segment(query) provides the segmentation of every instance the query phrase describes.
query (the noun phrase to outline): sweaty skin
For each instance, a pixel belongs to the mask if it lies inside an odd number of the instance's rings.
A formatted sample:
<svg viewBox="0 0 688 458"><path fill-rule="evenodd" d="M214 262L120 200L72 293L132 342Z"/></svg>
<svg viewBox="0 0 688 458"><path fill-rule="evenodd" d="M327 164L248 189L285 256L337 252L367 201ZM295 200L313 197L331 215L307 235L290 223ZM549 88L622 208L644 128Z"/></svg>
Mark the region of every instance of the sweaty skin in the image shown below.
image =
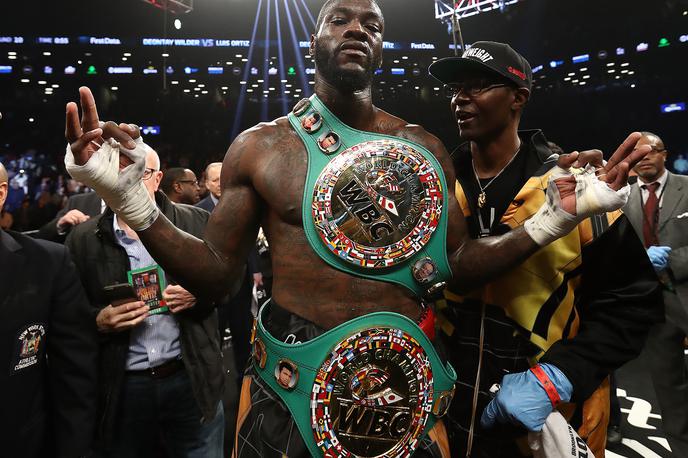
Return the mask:
<svg viewBox="0 0 688 458"><path fill-rule="evenodd" d="M231 145L223 161L220 200L209 220L203 241L180 231L162 215L147 229L138 234L152 256L183 286L197 297L219 297L236 288L241 278L246 258L256 239L259 226L263 227L271 248L274 278L273 298L283 307L325 329L373 311L393 311L417 320L420 302L405 287L359 278L332 268L319 258L309 245L304 234L301 209L307 165L307 150L285 116L243 132ZM381 61L384 21L378 5L368 0L342 0L327 3L319 18L316 34L311 37L311 54L316 57L315 93L338 118L355 129L398 136L421 144L434 154L441 164L448 184L455 182L455 174L448 153L440 141L420 127L412 125L373 106L371 94L372 74ZM453 290L472 289L523 261L539 248L522 227L500 237L471 240L451 187L444 195L444 212L448 219L447 248L455 284ZM84 164L93 152L90 140L99 136L97 111L90 90L81 88L83 121L80 127L76 104L67 106L67 134L78 164ZM101 136L114 138L122 143L138 135L138 130L126 124L106 123Z"/></svg>

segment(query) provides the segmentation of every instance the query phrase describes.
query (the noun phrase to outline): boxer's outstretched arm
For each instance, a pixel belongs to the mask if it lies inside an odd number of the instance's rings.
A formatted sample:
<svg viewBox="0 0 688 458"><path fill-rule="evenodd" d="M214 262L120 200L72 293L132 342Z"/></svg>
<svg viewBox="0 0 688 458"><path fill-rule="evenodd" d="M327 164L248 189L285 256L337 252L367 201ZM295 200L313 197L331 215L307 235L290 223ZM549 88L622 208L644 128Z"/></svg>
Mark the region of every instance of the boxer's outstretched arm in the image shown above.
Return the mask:
<svg viewBox="0 0 688 458"><path fill-rule="evenodd" d="M471 240L468 230L466 221L460 209L454 193L455 175L453 167L450 161L444 168L449 188L446 198L448 215L447 242L448 258L453 275L452 290L456 292L467 292L488 282L523 262L536 252L540 247L528 234L522 226L503 235Z"/></svg>
<svg viewBox="0 0 688 458"><path fill-rule="evenodd" d="M84 86L79 91L82 110L81 119L75 102L66 106L66 135L69 145L66 162L71 174L91 163L96 171L84 172L84 181L103 197L111 208L130 209L133 203L136 211L128 214L136 216L136 223L141 224L140 214L146 222L140 227L127 221L135 229L139 229L140 238L153 258L183 286L197 297L219 297L231 291L240 281L248 254L256 238L260 208L250 177L252 166L249 152L255 142L255 135L250 132L242 134L230 147L223 162L222 179L223 189L221 198L207 225L204 241L179 230L162 214L148 224L157 213L145 190L141 191L141 176L135 174L137 166L142 176L144 155L136 151L139 132L135 126L100 122L92 92ZM100 144L110 139L131 150L115 156L103 154ZM113 159L119 159L119 170Z"/></svg>
<svg viewBox="0 0 688 458"><path fill-rule="evenodd" d="M409 127L406 133L409 138L424 145L435 154L442 166L449 188L445 196L446 210L448 214L447 246L449 262L453 273L452 290L459 292L466 292L490 281L521 263L533 254L544 244L549 243L555 238L565 235L568 231L558 227L549 227L539 233L540 244L526 231L526 226L522 226L503 235L471 240L465 219L460 209L454 193L456 177L452 161L442 142L419 127ZM617 191L625 186L629 170L647 154L648 148L634 148L641 134L633 133L622 143L606 164L602 165L602 155L600 150L562 156L559 161L560 167L581 166L590 163L599 168L599 180L607 183L610 189ZM570 214L575 214L577 208L576 185L575 179L565 180L560 184L558 179L556 186L561 197L560 207ZM580 220L584 215L577 215L574 219ZM572 222L570 228L576 227L577 222ZM548 232L557 233L553 238Z"/></svg>
<svg viewBox="0 0 688 458"><path fill-rule="evenodd" d="M452 161L442 142L419 126L408 126L400 135L422 144L434 154L442 166L448 186L445 195L445 210L448 215L447 240L448 257L453 276L451 290L458 292L468 291L488 282L504 272L518 265L540 248L522 227L503 235L474 240L470 237L465 219L460 209L454 193L456 177Z"/></svg>
<svg viewBox="0 0 688 458"><path fill-rule="evenodd" d="M162 215L148 228L137 233L154 259L183 286L197 296L220 297L237 291L242 279L247 258L257 236L260 214L260 203L250 178L252 166L251 156L248 152L254 143L254 136L250 132L241 134L230 147L223 161L221 182L222 190L220 199L210 217L202 240L181 231Z"/></svg>

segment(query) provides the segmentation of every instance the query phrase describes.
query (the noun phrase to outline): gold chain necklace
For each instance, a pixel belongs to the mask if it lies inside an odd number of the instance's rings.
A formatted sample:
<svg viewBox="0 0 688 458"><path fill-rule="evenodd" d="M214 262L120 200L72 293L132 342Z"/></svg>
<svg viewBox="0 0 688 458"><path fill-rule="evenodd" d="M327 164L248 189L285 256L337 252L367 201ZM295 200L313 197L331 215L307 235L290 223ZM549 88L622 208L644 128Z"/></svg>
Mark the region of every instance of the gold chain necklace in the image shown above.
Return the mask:
<svg viewBox="0 0 688 458"><path fill-rule="evenodd" d="M522 143L521 143L516 151L504 167L483 187L480 182L475 166L474 160L472 158L472 168L479 188L481 192L478 197L478 207L482 209L486 203L486 195L485 191L502 173L512 162L515 158L521 149Z"/></svg>

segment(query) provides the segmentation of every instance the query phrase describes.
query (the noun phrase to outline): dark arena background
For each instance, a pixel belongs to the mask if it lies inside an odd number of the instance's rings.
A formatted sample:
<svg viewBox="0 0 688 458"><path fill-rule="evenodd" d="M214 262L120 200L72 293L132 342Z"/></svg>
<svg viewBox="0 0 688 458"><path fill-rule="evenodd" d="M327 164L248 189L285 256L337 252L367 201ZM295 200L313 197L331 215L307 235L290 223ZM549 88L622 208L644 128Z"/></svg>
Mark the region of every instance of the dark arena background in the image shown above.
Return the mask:
<svg viewBox="0 0 688 458"><path fill-rule="evenodd" d="M104 119L124 120L148 127L147 141L165 156L200 167L212 159L220 159L235 136L244 128L285 114L299 98L312 94L313 66L307 47L321 1L310 0L196 0L170 9L147 1L71 1L55 2L10 2L0 18L0 109L4 118L0 126L0 154L14 156L29 150L54 158L61 157L64 103L75 98L79 85L91 86ZM464 41L490 40L508 42L532 63L536 84L521 128L540 128L565 150L599 148L608 153L631 130L657 131L675 156L688 151L685 74L688 39L688 4L684 1L561 1L523 0L519 2L464 1L467 16L460 20ZM459 141L441 85L426 73L428 65L438 58L453 55L449 17L437 19L447 8L438 0L380 0L386 19L384 63L376 78L376 104L438 135L450 150Z"/></svg>
<svg viewBox="0 0 688 458"><path fill-rule="evenodd" d="M146 141L160 153L163 168L182 166L194 170L199 178L208 162L221 161L232 140L247 127L285 115L299 99L312 95L314 68L307 49L322 0L65 0L61 1L4 1L0 21L0 158L11 177L9 211L16 211L14 229L31 232L52 219L68 186L63 163L65 103L78 100L78 87L85 85L93 90L101 119L135 123L142 127ZM541 128L549 139L568 151L599 148L608 156L627 134L635 130L659 133L669 152L667 168L676 173L688 174L688 96L686 72L688 68L688 0L577 0L464 0L458 3L460 27L465 44L483 40L505 41L531 61L535 85L520 128ZM454 55L450 0L379 0L386 19L383 63L375 77L374 100L378 106L436 134L450 151L461 142L442 85L428 74L428 66L437 59ZM624 441L608 452L607 457L671 457L650 381L641 357L618 372ZM23 189L23 200L12 200L12 193Z"/></svg>

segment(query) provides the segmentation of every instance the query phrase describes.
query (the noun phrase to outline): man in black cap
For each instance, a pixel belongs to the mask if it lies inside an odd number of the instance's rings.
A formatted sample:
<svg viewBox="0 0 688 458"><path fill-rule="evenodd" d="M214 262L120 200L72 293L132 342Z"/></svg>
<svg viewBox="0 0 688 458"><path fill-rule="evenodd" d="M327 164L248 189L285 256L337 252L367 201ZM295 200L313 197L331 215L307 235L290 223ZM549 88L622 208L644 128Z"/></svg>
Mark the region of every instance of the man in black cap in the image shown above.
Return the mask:
<svg viewBox="0 0 688 458"><path fill-rule="evenodd" d="M662 297L642 244L623 215L616 211L584 220L567 236L540 250L518 267L491 282L475 293L464 297L448 291L440 303L441 337L451 350L450 360L459 370L460 382L449 415L450 442L455 456L472 456L507 457L520 456L525 447L503 431L495 432L495 423L510 423L531 431L540 431L548 415L560 403L575 403L563 409L597 457L604 452L608 411L608 373L639 354L651 324L662 319ZM452 154L457 176L456 193L473 239L501 234L530 223L525 221L544 202L547 179L557 175L556 158L540 130L518 131L520 118L532 90L532 70L527 60L506 44L485 41L477 42L460 57L445 58L430 66L430 73L445 84L463 143ZM624 270L627 265L634 265L634 275ZM490 394L498 393L492 403Z"/></svg>

